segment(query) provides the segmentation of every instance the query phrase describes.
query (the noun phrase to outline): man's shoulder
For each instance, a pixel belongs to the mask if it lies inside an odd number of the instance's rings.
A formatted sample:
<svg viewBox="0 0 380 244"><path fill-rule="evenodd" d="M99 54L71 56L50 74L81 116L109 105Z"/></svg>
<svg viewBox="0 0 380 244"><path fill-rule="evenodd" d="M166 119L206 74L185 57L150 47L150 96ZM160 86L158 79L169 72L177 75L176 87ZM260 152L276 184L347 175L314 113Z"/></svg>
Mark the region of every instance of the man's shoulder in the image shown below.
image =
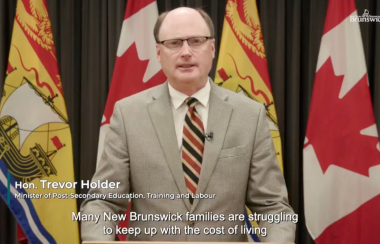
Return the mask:
<svg viewBox="0 0 380 244"><path fill-rule="evenodd" d="M133 105L133 107L138 107L145 106L153 100L153 96L159 92L163 89L164 84L160 84L160 85L155 86L145 90L132 95L124 98L116 102L120 107L124 108Z"/></svg>

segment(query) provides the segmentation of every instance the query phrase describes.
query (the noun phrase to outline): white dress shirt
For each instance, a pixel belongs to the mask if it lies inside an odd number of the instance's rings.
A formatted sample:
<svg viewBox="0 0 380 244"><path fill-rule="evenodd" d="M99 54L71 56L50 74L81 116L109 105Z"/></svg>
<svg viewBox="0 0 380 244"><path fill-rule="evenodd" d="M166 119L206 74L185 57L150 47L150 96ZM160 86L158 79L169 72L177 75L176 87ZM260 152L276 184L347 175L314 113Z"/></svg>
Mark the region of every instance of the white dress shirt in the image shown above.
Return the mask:
<svg viewBox="0 0 380 244"><path fill-rule="evenodd" d="M174 89L169 82L169 92L171 100L172 105L172 109L176 134L179 148L181 149L182 145L183 129L185 120L185 116L188 110L188 106L184 102L189 96L182 93ZM195 107L202 120L203 125L205 133L207 132L207 124L209 108L209 100L211 87L210 85L210 81L208 80L205 86L197 92L190 97L196 98L199 102Z"/></svg>

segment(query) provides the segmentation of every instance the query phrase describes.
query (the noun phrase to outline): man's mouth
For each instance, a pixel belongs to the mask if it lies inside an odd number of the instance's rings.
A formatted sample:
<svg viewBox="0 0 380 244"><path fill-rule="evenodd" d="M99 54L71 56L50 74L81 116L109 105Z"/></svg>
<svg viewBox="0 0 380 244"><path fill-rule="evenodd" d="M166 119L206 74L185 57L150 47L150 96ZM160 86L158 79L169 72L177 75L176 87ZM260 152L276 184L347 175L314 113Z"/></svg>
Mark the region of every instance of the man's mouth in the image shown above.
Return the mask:
<svg viewBox="0 0 380 244"><path fill-rule="evenodd" d="M196 65L190 64L182 64L184 65L180 65L177 67L184 68L190 68Z"/></svg>

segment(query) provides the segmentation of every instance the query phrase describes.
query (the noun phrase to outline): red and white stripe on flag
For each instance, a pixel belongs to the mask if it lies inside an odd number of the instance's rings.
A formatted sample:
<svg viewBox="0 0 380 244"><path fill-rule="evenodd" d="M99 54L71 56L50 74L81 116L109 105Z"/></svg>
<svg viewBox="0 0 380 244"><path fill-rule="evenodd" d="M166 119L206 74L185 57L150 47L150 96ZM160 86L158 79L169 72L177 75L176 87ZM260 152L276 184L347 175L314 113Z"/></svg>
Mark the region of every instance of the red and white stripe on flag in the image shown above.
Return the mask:
<svg viewBox="0 0 380 244"><path fill-rule="evenodd" d="M154 36L153 35L153 30L158 14L157 4L155 0L128 0L123 23L118 47L116 60L110 88L100 129L98 152L98 158L97 162L99 163L103 150L104 140L106 136L115 103L120 100L126 97L163 83L167 79L162 71L161 66L157 61ZM119 223L119 227L127 227L128 221ZM125 236L119 236L119 240L125 240Z"/></svg>
<svg viewBox="0 0 380 244"><path fill-rule="evenodd" d="M363 47L359 23L349 17L358 15L354 0L330 0L329 2L319 54L308 122L304 147L304 188L306 225L311 235L317 244L337 244L380 243L380 233L378 229L380 225L380 152L378 137L372 106Z"/></svg>

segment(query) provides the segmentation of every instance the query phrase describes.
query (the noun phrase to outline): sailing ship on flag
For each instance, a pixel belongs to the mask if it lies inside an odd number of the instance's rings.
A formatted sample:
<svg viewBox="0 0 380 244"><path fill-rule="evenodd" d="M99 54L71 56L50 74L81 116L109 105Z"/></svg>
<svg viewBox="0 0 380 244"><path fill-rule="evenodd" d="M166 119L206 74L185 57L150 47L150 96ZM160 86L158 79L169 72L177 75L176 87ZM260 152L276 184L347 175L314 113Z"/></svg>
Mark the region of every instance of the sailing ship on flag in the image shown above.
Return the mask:
<svg viewBox="0 0 380 244"><path fill-rule="evenodd" d="M18 240L33 243L80 243L78 223L71 219L71 214L77 212L76 199L63 199L51 197L44 197L52 193L59 195L68 195L75 193L75 189L48 189L43 187L41 179L47 182L74 182L74 171L71 134L55 50L49 15L45 0L18 0L16 10L6 76L0 107L0 195L7 204L16 219L19 226L18 233ZM17 197L25 195L32 196L43 196L36 198L29 198ZM22 185L31 187L15 187Z"/></svg>

